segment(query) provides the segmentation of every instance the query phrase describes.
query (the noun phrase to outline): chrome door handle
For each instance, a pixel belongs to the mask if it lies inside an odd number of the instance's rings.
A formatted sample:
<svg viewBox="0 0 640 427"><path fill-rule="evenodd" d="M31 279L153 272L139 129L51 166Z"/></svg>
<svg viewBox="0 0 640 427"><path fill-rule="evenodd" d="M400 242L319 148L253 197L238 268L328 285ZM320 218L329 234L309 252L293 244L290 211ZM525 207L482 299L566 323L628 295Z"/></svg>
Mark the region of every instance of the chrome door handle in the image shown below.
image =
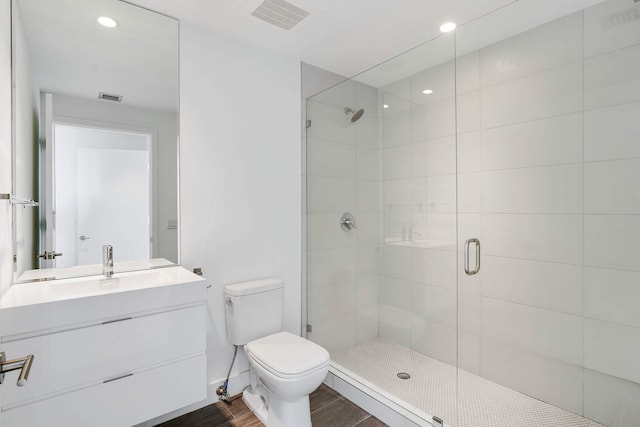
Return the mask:
<svg viewBox="0 0 640 427"><path fill-rule="evenodd" d="M466 274L471 276L477 274L480 269L480 240L476 238L471 238L466 240L464 250L464 269ZM476 255L475 266L474 270L470 270L469 265L469 249L471 243L476 243Z"/></svg>
<svg viewBox="0 0 640 427"><path fill-rule="evenodd" d="M79 240L84 241L89 239L91 238L83 235L82 234L79 238Z"/></svg>

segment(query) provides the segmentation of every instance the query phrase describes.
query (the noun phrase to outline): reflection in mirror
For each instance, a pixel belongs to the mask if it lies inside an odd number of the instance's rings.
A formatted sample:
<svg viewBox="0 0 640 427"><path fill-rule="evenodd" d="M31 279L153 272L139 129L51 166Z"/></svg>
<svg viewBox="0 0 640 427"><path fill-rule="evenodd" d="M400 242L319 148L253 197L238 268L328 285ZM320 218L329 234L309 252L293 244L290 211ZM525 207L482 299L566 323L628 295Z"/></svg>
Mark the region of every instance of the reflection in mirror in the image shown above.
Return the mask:
<svg viewBox="0 0 640 427"><path fill-rule="evenodd" d="M114 247L115 272L147 268L178 262L177 152L178 102L178 24L175 19L117 0L12 0L13 121L13 197L37 200L40 206L14 205L13 218L15 282L48 278L101 274L102 245L109 244Z"/></svg>

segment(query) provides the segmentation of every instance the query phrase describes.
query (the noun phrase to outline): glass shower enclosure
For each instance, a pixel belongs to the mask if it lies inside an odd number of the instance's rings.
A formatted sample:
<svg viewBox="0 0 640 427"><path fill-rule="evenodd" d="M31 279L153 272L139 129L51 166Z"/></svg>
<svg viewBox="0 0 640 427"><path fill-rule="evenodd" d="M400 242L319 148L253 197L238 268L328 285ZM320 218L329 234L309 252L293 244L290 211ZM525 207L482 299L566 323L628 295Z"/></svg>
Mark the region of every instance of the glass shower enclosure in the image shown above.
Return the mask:
<svg viewBox="0 0 640 427"><path fill-rule="evenodd" d="M570 10L558 19L532 22L529 27L508 28L514 16L535 15L536 1L521 0L440 36L307 99L306 162L306 317L309 338L331 351L332 373L393 403L394 408L419 424L433 423L434 415L450 426L640 426L640 247L640 62L640 5L632 0L592 1L586 10Z"/></svg>

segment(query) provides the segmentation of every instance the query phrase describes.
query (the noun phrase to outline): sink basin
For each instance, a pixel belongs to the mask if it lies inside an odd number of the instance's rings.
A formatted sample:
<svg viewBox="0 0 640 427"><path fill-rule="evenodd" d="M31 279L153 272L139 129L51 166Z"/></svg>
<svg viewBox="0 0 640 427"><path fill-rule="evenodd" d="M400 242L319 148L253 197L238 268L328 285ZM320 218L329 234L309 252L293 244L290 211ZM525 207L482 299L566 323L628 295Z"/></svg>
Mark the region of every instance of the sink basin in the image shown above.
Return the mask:
<svg viewBox="0 0 640 427"><path fill-rule="evenodd" d="M4 308L81 298L167 286L204 280L202 277L198 276L179 266L148 270L118 273L108 279L101 275L94 276L16 284L11 287L3 297L0 303L0 307Z"/></svg>

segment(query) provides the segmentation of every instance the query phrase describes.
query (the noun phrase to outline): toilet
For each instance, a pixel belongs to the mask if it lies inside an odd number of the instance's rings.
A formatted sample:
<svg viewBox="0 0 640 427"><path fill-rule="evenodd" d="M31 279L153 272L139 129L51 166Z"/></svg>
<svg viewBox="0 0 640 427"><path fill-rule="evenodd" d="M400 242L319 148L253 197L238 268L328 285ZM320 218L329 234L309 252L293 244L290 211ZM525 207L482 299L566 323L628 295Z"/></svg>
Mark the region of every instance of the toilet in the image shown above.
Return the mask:
<svg viewBox="0 0 640 427"><path fill-rule="evenodd" d="M269 427L304 427L311 426L309 395L320 385L327 375L330 360L329 353L322 347L294 334L282 331L283 297L283 283L280 279L270 278L260 280L238 283L225 286L225 308L227 335L229 341L236 346L244 346L250 365L250 385L243 393L243 400L258 418Z"/></svg>

